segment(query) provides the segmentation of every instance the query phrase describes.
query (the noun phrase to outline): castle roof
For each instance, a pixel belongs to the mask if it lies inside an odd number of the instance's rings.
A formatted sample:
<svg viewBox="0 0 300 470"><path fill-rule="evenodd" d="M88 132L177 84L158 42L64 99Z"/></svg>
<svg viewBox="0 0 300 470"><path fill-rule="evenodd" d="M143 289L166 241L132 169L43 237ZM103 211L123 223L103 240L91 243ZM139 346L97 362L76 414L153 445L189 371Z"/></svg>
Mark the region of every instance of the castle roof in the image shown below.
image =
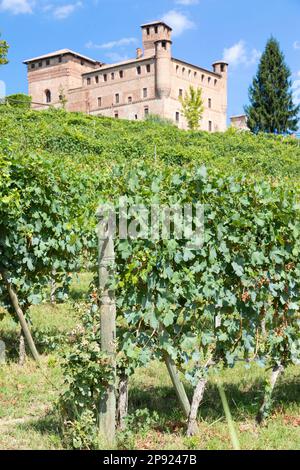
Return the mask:
<svg viewBox="0 0 300 470"><path fill-rule="evenodd" d="M167 27L168 29L172 31L172 28L167 24L163 21L161 20L154 20L156 21L149 22L141 25L141 28L151 26L159 25L163 25Z"/></svg>
<svg viewBox="0 0 300 470"><path fill-rule="evenodd" d="M92 74L103 71L108 70L112 68L120 67L134 63L137 63L149 61L149 60L154 59L155 56L148 56L146 57L144 56L140 58L134 58L112 64L103 64L98 70L98 68L82 74L83 75L87 75Z"/></svg>
<svg viewBox="0 0 300 470"><path fill-rule="evenodd" d="M22 63L27 64L35 61L53 57L67 55L65 54L70 54L74 56L85 60L90 62L94 64L98 64L100 62L86 56L73 51L69 49L62 49L50 53L26 60Z"/></svg>

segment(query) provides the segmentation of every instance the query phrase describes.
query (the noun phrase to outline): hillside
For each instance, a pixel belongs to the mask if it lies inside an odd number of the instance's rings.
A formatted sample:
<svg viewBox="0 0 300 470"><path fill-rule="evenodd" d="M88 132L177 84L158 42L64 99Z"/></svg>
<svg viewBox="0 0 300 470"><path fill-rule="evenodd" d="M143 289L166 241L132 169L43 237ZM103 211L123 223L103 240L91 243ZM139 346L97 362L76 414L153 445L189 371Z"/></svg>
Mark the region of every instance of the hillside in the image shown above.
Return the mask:
<svg viewBox="0 0 300 470"><path fill-rule="evenodd" d="M93 117L81 114L52 110L42 112L24 111L2 106L0 110L0 151L6 156L13 152L30 153L35 152L41 155L56 156L64 160L71 159L93 166L104 165L131 160L136 158L151 161L156 157L162 164L183 166L187 163L194 162L218 169L230 174L243 173L256 176L268 176L278 178L288 177L295 181L300 179L300 144L296 139L264 135L256 136L246 133L229 130L224 134L211 134L204 132L185 132L165 123L153 122L135 122L98 117Z"/></svg>

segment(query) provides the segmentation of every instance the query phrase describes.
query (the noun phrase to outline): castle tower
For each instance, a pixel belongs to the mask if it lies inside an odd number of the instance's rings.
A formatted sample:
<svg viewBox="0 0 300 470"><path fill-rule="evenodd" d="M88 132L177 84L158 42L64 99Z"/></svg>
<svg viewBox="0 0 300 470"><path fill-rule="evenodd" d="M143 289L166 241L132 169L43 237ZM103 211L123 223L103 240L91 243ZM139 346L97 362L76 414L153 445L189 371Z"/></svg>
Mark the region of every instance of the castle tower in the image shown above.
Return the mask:
<svg viewBox="0 0 300 470"><path fill-rule="evenodd" d="M155 43L158 41L171 41L171 36L172 28L168 26L168 25L161 21L153 21L155 22L143 24L141 27L142 29L142 36L144 53L144 57L150 57L155 55L156 49Z"/></svg>
<svg viewBox="0 0 300 470"><path fill-rule="evenodd" d="M169 97L171 90L171 47L172 43L171 38L172 28L162 21L153 21L155 22L145 24L141 26L142 32L144 55L145 58L150 57L155 57L156 78L155 76L156 83L155 85L157 98L164 98Z"/></svg>
<svg viewBox="0 0 300 470"><path fill-rule="evenodd" d="M227 113L227 109L228 101L227 103L228 89L227 91L228 85L228 63L227 63L223 61L218 61L213 64L213 68L214 72L218 74L222 77L221 84L220 93L221 109L221 113L223 116L222 121L220 128L225 131L227 128L227 118L226 120Z"/></svg>
<svg viewBox="0 0 300 470"><path fill-rule="evenodd" d="M156 93L158 98L166 98L170 96L171 90L171 50L172 40L157 40L155 43L156 69Z"/></svg>

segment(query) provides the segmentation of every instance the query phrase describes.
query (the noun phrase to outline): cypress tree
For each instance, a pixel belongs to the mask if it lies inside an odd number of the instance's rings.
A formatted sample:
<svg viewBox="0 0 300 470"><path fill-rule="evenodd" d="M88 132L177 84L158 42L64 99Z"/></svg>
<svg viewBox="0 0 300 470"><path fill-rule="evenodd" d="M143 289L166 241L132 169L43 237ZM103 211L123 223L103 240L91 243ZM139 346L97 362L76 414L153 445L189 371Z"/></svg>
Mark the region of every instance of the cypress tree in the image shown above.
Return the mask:
<svg viewBox="0 0 300 470"><path fill-rule="evenodd" d="M294 106L293 99L291 73L285 62L285 58L276 39L271 37L261 58L257 74L254 79L252 85L249 89L250 106L245 108L248 120L248 126L252 132L279 133L285 133L289 131L296 131L298 127L298 115L300 110L300 106Z"/></svg>

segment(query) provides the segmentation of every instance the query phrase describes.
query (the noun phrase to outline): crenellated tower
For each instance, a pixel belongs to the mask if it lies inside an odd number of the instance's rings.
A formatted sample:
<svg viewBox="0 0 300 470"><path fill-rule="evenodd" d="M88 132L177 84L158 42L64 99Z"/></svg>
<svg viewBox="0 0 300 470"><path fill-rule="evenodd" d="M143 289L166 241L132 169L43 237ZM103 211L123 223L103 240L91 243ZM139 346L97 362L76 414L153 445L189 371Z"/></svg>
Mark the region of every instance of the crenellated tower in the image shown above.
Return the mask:
<svg viewBox="0 0 300 470"><path fill-rule="evenodd" d="M171 71L172 49L172 43L171 38L172 28L160 20L155 22L142 25L144 56L147 57L155 57L155 82L156 96L160 99L169 97L171 92Z"/></svg>

